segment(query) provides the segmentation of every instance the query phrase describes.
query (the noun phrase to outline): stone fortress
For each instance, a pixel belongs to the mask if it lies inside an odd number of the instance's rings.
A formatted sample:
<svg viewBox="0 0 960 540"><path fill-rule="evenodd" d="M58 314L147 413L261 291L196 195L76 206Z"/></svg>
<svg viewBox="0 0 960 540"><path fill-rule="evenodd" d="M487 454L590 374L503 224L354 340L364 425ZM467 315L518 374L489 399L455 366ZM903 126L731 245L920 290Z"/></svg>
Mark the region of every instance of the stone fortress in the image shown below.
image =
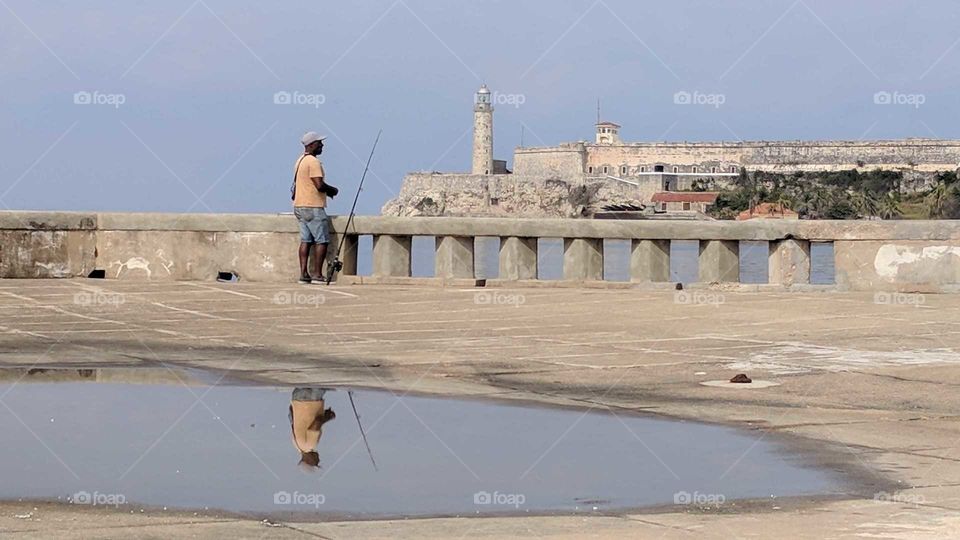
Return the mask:
<svg viewBox="0 0 960 540"><path fill-rule="evenodd" d="M612 122L597 122L594 142L579 141L551 147L520 147L515 149L512 172L505 161L493 159L494 109L490 90L484 84L475 95L472 173L417 172L406 175L399 195L384 206L381 214L396 216L503 216L526 217L586 217L608 205L649 206L656 193L692 190L695 180L708 181L722 188L743 169L782 173L877 169L903 171L906 189L924 189L937 172L957 170L960 165L960 141L916 138L880 141L770 141L722 142L623 142L620 137L621 126Z"/></svg>

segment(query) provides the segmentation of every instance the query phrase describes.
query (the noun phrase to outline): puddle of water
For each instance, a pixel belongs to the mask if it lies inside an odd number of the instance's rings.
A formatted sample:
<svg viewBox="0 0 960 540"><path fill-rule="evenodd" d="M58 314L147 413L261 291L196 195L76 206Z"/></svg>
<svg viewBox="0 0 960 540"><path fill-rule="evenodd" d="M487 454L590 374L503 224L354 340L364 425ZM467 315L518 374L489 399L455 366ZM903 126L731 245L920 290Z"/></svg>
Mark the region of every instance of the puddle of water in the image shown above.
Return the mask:
<svg viewBox="0 0 960 540"><path fill-rule="evenodd" d="M687 502L707 504L742 498L837 493L842 482L828 473L802 464L800 457L754 434L723 427L632 416L515 405L498 402L407 396L399 399L389 392L362 390L352 392L377 469L366 452L346 389L214 385L215 378L157 370L49 370L28 375L22 371L0 372L0 429L4 434L0 463L0 497L117 504L219 509L267 516L304 515L371 517L611 510ZM320 423L327 408L336 418Z"/></svg>

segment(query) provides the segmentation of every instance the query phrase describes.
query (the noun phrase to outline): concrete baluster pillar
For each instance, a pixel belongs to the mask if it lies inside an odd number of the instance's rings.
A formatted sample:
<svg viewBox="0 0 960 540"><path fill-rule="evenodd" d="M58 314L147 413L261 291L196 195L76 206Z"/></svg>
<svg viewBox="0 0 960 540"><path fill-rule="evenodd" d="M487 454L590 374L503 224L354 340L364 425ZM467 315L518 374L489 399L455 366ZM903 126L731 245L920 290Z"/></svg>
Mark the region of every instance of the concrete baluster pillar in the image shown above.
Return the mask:
<svg viewBox="0 0 960 540"><path fill-rule="evenodd" d="M603 246L602 239L586 238L564 238L564 265L563 274L565 280L594 280L598 281L603 280Z"/></svg>
<svg viewBox="0 0 960 540"><path fill-rule="evenodd" d="M701 240L699 246L699 281L705 283L722 282L739 282L739 241L717 240Z"/></svg>
<svg viewBox="0 0 960 540"><path fill-rule="evenodd" d="M811 271L810 242L805 240L791 239L769 242L769 256L768 260L769 282L773 284L778 284L788 287L795 284L809 284Z"/></svg>
<svg viewBox="0 0 960 540"><path fill-rule="evenodd" d="M499 253L499 279L506 280L535 280L538 276L538 238L516 237L503 237L501 241Z"/></svg>
<svg viewBox="0 0 960 540"><path fill-rule="evenodd" d="M339 275L357 275L357 258L358 236L354 234L348 234L343 242L343 247L339 257L343 265L342 270L334 276L334 282ZM333 262L337 254L337 250L340 245L341 237L339 233L331 233L326 258L327 262ZM324 265L324 272L328 272L328 267Z"/></svg>
<svg viewBox="0 0 960 540"><path fill-rule="evenodd" d="M341 271L342 275L357 275L357 267L359 240L359 235L346 235L340 257L343 267Z"/></svg>
<svg viewBox="0 0 960 540"><path fill-rule="evenodd" d="M475 277L474 262L474 238L457 236L437 236L436 241L435 270L435 276L441 278L466 278L471 279Z"/></svg>
<svg viewBox="0 0 960 540"><path fill-rule="evenodd" d="M632 244L630 269L631 273L631 281L638 282L667 282L670 278L670 240L633 239Z"/></svg>
<svg viewBox="0 0 960 540"><path fill-rule="evenodd" d="M373 275L381 277L411 277L411 257L412 237L400 235L374 235L373 244Z"/></svg>

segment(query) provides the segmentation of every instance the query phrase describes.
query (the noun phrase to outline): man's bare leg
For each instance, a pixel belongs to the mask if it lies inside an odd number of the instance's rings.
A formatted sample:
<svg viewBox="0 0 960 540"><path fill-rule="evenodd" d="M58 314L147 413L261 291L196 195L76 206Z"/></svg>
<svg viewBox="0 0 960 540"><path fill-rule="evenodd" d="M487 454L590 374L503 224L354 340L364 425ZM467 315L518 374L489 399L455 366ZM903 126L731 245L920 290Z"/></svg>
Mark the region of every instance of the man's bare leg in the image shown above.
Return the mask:
<svg viewBox="0 0 960 540"><path fill-rule="evenodd" d="M310 251L311 243L301 242L299 248L298 252L300 267L301 277L309 275L308 272L308 262Z"/></svg>
<svg viewBox="0 0 960 540"><path fill-rule="evenodd" d="M314 268L315 270L313 276L318 277L323 277L323 268L327 252L327 244L319 244L315 244L314 259Z"/></svg>

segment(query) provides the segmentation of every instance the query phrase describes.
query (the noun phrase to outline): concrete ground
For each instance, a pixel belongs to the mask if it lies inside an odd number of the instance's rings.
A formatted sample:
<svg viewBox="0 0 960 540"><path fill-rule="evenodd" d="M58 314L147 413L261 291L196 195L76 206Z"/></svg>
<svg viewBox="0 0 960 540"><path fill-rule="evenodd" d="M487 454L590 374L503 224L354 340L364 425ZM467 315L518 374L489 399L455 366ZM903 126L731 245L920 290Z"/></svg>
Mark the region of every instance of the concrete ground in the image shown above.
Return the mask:
<svg viewBox="0 0 960 540"><path fill-rule="evenodd" d="M579 289L448 289L372 285L329 287L278 284L160 283L87 280L0 281L0 366L47 366L176 365L228 371L234 375L282 383L319 382L389 388L395 391L519 399L590 408L639 411L745 427L761 438L781 436L819 452L825 464L856 477L861 489L847 498L733 503L714 510L676 506L609 516L458 518L316 523L264 523L240 517L151 511L140 513L17 501L0 503L0 532L4 537L121 538L133 537L446 538L540 537L559 538L960 538L960 297L953 295L879 295L859 293L751 293L711 290L689 292ZM780 385L763 388L704 386L700 382L727 379L740 372Z"/></svg>

